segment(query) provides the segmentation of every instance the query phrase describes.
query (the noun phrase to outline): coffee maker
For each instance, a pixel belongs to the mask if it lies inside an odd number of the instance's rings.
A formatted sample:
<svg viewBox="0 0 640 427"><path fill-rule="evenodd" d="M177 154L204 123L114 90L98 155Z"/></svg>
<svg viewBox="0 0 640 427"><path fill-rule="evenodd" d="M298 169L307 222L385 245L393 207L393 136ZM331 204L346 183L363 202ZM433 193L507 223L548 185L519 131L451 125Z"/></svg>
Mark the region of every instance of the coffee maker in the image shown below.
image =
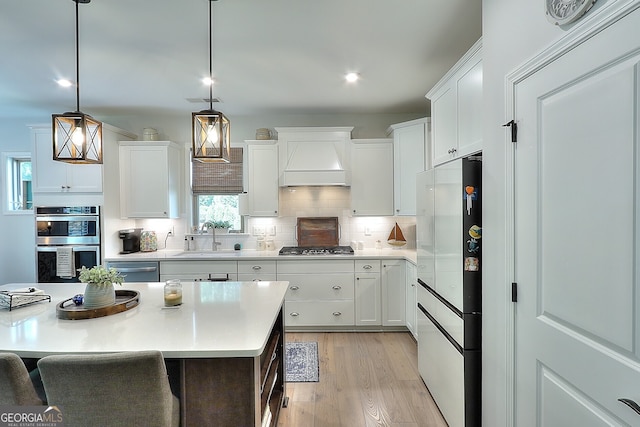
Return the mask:
<svg viewBox="0 0 640 427"><path fill-rule="evenodd" d="M119 254L128 254L138 252L140 251L140 241L142 228L133 228L119 231L119 236L122 241L122 245L123 249Z"/></svg>

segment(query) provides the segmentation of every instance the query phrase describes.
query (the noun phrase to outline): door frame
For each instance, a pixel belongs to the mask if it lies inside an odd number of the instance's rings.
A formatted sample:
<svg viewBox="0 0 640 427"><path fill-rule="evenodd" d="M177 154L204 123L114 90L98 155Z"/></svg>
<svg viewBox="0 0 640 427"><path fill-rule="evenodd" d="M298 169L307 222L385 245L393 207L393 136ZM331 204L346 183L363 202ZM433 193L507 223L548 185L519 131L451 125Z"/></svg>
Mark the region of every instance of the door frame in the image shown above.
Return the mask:
<svg viewBox="0 0 640 427"><path fill-rule="evenodd" d="M517 143L511 143L511 131L506 127L504 140L505 150L504 160L506 174L505 187L505 216L506 276L510 282L504 284L505 296L505 301L508 305L506 310L504 335L505 339L506 382L503 396L507 412L505 416L505 426L510 427L516 426L516 353L515 348L517 328L516 321L516 315L517 303L509 303L511 288L511 283L515 282L516 273L515 250L516 244L515 226L516 222L515 213L515 160ZM640 7L640 0L627 0L610 3L593 14L592 18L588 19L572 28L566 35L521 65L506 76L505 81L505 112L504 123L514 120L518 123L518 113L516 109L516 86L584 42L631 13Z"/></svg>

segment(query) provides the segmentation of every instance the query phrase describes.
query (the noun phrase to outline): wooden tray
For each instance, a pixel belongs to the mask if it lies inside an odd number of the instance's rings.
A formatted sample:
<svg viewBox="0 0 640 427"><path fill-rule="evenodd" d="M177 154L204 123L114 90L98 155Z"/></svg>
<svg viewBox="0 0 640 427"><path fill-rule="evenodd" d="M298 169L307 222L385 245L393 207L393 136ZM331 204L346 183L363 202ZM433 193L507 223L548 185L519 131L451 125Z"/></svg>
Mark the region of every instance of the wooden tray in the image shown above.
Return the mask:
<svg viewBox="0 0 640 427"><path fill-rule="evenodd" d="M339 230L338 217L301 217L297 219L297 239L299 247L316 247L337 246L339 243Z"/></svg>
<svg viewBox="0 0 640 427"><path fill-rule="evenodd" d="M72 297L59 303L56 308L56 314L58 319L72 320L87 319L101 317L123 312L135 307L139 304L140 295L138 291L128 290L116 290L116 301L114 305L93 309L84 308L84 305L74 305Z"/></svg>

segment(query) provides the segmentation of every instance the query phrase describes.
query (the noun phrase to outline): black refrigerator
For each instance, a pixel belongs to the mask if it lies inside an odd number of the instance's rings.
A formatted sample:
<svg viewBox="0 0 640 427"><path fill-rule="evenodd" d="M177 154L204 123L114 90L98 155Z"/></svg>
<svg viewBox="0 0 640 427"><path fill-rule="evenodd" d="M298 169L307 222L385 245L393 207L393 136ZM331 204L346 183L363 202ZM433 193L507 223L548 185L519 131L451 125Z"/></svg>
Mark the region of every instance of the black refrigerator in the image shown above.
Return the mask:
<svg viewBox="0 0 640 427"><path fill-rule="evenodd" d="M446 163L419 174L417 178L417 214L416 223L418 274L417 322L418 326L418 365L421 376L450 427L468 427L481 425L481 338L482 306L482 155L478 154Z"/></svg>

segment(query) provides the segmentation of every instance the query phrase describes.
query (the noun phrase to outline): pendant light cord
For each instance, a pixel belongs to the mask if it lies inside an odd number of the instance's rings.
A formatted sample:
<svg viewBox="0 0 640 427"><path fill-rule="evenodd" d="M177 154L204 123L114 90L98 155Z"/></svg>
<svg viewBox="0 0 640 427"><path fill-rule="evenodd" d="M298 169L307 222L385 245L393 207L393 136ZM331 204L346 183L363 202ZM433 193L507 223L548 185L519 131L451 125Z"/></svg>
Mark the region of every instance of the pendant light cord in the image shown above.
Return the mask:
<svg viewBox="0 0 640 427"><path fill-rule="evenodd" d="M76 35L76 112L80 112L79 104L80 96L79 71L79 0L73 0L76 4L76 29L75 27Z"/></svg>
<svg viewBox="0 0 640 427"><path fill-rule="evenodd" d="M209 0L209 61L210 91L209 89L210 95L209 101L210 106L210 110L213 110L212 106L213 102L213 85L212 60L212 4L214 0Z"/></svg>

